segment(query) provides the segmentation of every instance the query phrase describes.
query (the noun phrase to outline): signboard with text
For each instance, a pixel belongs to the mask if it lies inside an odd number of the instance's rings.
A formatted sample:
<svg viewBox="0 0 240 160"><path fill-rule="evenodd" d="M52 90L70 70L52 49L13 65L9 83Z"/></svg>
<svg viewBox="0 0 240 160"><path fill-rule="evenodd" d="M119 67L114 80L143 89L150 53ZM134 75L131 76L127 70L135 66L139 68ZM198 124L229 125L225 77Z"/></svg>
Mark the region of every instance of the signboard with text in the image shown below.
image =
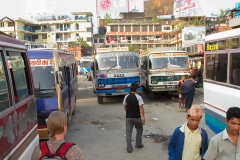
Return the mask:
<svg viewBox="0 0 240 160"><path fill-rule="evenodd" d="M183 47L187 47L195 44L204 44L206 35L206 27L204 26L197 26L195 27L184 27L182 35L182 39Z"/></svg>
<svg viewBox="0 0 240 160"><path fill-rule="evenodd" d="M96 0L96 10L97 14L101 14L121 12L128 12L129 10L129 0Z"/></svg>
<svg viewBox="0 0 240 160"><path fill-rule="evenodd" d="M176 12L180 13L188 10L196 8L196 0L175 0L174 6L175 12Z"/></svg>
<svg viewBox="0 0 240 160"><path fill-rule="evenodd" d="M30 59L30 65L33 66L53 66L53 60L51 59Z"/></svg>

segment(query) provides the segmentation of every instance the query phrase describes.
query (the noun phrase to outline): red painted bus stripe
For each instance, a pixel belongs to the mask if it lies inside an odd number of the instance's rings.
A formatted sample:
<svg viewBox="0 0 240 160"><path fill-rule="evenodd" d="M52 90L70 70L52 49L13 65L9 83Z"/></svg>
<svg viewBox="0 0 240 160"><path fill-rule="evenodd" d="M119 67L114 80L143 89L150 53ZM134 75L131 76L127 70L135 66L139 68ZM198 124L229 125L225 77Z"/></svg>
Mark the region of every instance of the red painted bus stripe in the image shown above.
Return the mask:
<svg viewBox="0 0 240 160"><path fill-rule="evenodd" d="M210 104L206 102L203 102L206 104L216 109L226 113L226 111L221 109L220 108Z"/></svg>

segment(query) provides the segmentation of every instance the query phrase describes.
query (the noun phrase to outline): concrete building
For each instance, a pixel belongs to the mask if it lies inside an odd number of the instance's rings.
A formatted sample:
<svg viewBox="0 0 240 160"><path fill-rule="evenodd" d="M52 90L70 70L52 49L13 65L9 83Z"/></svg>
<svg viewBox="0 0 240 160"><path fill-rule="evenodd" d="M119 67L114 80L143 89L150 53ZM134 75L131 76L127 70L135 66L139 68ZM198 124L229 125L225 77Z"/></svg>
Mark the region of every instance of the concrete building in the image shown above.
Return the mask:
<svg viewBox="0 0 240 160"><path fill-rule="evenodd" d="M171 45L169 39L169 34L172 30L171 20L146 18L144 16L144 12L121 12L120 15L121 19L118 19L110 20L105 24L106 26L106 44L112 44L110 45L116 44L123 47L126 46L131 45L136 49L142 49L158 47L162 47Z"/></svg>
<svg viewBox="0 0 240 160"><path fill-rule="evenodd" d="M58 43L66 47L68 44L68 42L76 42L78 37L82 37L89 45L91 47L93 47L93 27L92 18L93 14L89 12L73 12L71 16L65 15L40 15L33 17L31 21L21 18L15 18L13 23L12 21L6 18L0 23L0 31L4 32L10 35L15 35L17 39L25 41L27 45L40 48L41 47L45 48L46 47L52 47L56 48ZM14 24L15 22L15 32L14 29Z"/></svg>

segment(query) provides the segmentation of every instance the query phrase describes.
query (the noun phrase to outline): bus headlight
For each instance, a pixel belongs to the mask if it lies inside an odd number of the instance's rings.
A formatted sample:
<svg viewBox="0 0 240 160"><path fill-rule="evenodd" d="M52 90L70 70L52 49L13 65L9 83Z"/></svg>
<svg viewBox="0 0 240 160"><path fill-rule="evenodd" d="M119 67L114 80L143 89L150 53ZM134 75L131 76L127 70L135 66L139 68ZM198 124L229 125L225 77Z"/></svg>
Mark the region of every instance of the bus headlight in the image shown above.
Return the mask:
<svg viewBox="0 0 240 160"><path fill-rule="evenodd" d="M157 81L155 80L150 81L153 83L151 84L157 84Z"/></svg>
<svg viewBox="0 0 240 160"><path fill-rule="evenodd" d="M138 85L140 85L140 81L135 81L134 83Z"/></svg>
<svg viewBox="0 0 240 160"><path fill-rule="evenodd" d="M105 84L98 84L98 87L105 87Z"/></svg>

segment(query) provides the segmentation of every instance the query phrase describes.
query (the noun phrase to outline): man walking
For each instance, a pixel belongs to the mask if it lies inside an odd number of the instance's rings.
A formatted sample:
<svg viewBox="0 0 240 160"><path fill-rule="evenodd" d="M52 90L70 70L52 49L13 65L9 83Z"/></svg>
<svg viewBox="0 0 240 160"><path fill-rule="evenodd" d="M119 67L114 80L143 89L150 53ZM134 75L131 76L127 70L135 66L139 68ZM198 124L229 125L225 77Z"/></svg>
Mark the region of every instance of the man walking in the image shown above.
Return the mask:
<svg viewBox="0 0 240 160"><path fill-rule="evenodd" d="M194 75L190 75L188 79L189 80L185 80L181 87L184 95L185 97L185 106L187 113L190 108L192 104L195 92L195 86L198 84L194 81L193 76Z"/></svg>
<svg viewBox="0 0 240 160"><path fill-rule="evenodd" d="M204 129L199 127L199 125L202 115L202 110L199 105L194 104L188 111L187 118L187 122L181 126L177 127L174 132L171 138L170 142L168 146L168 154L169 156L168 160L201 160L206 151L208 147L208 137L207 133Z"/></svg>
<svg viewBox="0 0 240 160"><path fill-rule="evenodd" d="M138 85L134 83L132 84L131 85L131 93L130 93L127 95L125 97L123 101L124 108L126 112L126 133L127 151L129 153L131 153L133 149L132 144L132 131L134 126L134 124L137 131L136 138L136 142L135 147L140 148L141 148L145 145L142 144L142 140L143 126L145 124L145 120L143 104L144 104L141 96L138 95Z"/></svg>
<svg viewBox="0 0 240 160"><path fill-rule="evenodd" d="M226 122L227 126L226 129L218 134L211 138L209 145L209 147L203 158L206 160L240 160L240 137L239 133L240 129L240 108L236 107L233 107L229 108L226 114Z"/></svg>
<svg viewBox="0 0 240 160"><path fill-rule="evenodd" d="M184 108L184 95L182 89L182 87L181 87L183 83L185 80L185 76L182 76L180 81L179 79L178 86L179 101L179 108L185 109Z"/></svg>

